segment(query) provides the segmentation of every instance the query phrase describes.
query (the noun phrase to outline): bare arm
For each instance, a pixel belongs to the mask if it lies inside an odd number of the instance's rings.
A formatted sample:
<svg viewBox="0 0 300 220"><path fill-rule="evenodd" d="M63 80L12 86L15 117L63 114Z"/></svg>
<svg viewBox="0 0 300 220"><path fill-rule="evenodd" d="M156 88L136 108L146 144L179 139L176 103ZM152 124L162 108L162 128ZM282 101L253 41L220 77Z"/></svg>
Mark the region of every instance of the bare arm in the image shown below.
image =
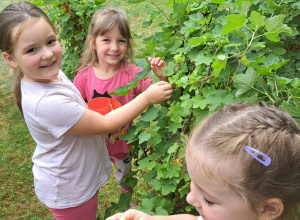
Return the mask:
<svg viewBox="0 0 300 220"><path fill-rule="evenodd" d="M107 220L197 220L198 218L198 217L187 214L174 215L168 216L151 216L147 214L137 210L132 209L130 210L129 210L124 213L119 213L112 216L106 219Z"/></svg>
<svg viewBox="0 0 300 220"><path fill-rule="evenodd" d="M133 100L125 105L111 112L104 116L98 113L88 109L86 109L82 117L72 128L67 131L67 134L76 135L84 135L105 134L116 130L124 126L130 122L142 112L151 104L158 104L166 101L171 98L173 92L172 87L169 83L161 81L150 86L146 91L142 93Z"/></svg>

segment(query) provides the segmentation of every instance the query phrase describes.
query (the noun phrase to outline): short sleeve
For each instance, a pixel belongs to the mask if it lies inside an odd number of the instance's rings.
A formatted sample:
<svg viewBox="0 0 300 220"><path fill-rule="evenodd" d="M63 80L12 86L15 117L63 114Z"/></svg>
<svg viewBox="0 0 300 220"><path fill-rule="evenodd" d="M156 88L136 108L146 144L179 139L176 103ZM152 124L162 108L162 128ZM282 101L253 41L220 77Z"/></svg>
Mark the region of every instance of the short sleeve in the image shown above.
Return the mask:
<svg viewBox="0 0 300 220"><path fill-rule="evenodd" d="M65 94L51 94L41 99L37 106L36 111L36 117L40 124L42 126L55 137L58 138L71 128L71 127L77 123L84 113L85 107L81 106L73 97Z"/></svg>

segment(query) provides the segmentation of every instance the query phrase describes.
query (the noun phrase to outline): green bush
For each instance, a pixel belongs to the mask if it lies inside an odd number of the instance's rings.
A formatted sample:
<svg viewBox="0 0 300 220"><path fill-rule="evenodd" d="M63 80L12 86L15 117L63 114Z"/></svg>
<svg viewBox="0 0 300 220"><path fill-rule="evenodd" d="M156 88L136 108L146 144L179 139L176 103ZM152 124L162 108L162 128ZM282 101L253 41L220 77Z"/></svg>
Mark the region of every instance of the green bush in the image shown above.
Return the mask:
<svg viewBox="0 0 300 220"><path fill-rule="evenodd" d="M136 158L137 174L149 187L148 196L144 199L138 209L151 214L195 213L194 209L186 203L186 196L189 191L189 176L184 166L185 136L189 134L193 126L202 119L225 105L240 102L249 102L253 103L264 102L281 108L298 120L300 116L299 63L300 55L299 40L300 4L298 0L278 1L264 0L197 0L179 0L173 1L169 0L165 5L172 7L171 14L167 14L161 9L151 12L150 18L142 24L145 28L151 25L157 19L165 21L159 23L161 30L143 41L144 46L141 50L141 58L160 56L166 60L168 64L165 73L174 87L173 97L165 104L150 107L122 138L135 145L134 157ZM128 2L141 4L147 0L129 0ZM119 93L124 93L128 88L119 88ZM129 185L133 186L134 181L129 178ZM113 213L108 211L107 216Z"/></svg>

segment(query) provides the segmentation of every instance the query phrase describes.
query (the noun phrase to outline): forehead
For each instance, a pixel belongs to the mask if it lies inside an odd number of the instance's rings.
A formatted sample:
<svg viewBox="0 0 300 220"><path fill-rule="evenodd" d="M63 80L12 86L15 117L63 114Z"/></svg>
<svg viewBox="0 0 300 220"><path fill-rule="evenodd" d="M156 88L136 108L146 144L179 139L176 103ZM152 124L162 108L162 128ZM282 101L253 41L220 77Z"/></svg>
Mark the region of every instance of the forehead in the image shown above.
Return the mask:
<svg viewBox="0 0 300 220"><path fill-rule="evenodd" d="M186 160L188 172L194 176L202 176L206 178L213 179L217 180L226 184L226 185L230 185L230 183L241 183L244 177L243 172L243 167L240 159L233 156L222 157L218 156L218 157L211 152L203 150L203 151L196 149L187 149L186 156Z"/></svg>

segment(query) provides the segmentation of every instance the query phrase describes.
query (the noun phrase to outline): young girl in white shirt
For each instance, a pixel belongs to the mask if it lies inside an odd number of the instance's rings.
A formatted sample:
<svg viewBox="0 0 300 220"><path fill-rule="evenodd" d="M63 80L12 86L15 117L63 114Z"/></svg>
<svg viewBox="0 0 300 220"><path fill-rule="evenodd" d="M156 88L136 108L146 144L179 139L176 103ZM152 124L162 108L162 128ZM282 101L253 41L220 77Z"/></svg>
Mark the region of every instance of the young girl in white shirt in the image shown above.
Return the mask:
<svg viewBox="0 0 300 220"><path fill-rule="evenodd" d="M87 105L74 85L60 70L62 58L62 49L57 39L54 26L49 19L41 9L27 2L10 4L0 14L0 47L4 60L14 70L15 80L15 93L16 103L23 115L30 133L37 145L32 158L35 192L40 201L45 204L57 219L87 220L96 218L97 210L97 193L100 188L107 183L112 169L106 146L101 134L106 134L124 126L131 121L151 104L164 102L172 96L172 86L166 82L159 82L151 86L143 93L137 97L131 102L115 110L104 116L87 108Z"/></svg>

